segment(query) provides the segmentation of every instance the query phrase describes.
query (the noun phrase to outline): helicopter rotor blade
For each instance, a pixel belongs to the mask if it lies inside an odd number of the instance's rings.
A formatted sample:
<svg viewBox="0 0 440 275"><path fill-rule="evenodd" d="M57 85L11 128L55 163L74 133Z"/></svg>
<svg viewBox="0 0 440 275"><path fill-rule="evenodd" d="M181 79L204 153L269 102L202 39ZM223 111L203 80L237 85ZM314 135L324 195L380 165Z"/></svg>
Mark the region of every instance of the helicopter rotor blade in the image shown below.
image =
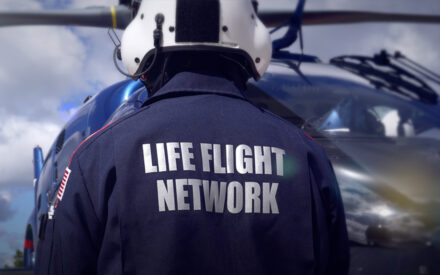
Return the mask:
<svg viewBox="0 0 440 275"><path fill-rule="evenodd" d="M62 25L83 26L125 29L131 21L133 17L133 11L129 6L122 4L123 5L108 7L96 7L76 10L40 11L0 11L0 27L26 25ZM423 23L440 23L440 15L426 15L404 14L369 12L339 11L310 11L303 14L302 25L323 25L338 24L388 22ZM269 27L276 27L286 22L292 17L293 11L260 11L259 15L264 24Z"/></svg>
<svg viewBox="0 0 440 275"><path fill-rule="evenodd" d="M308 11L310 12L303 12L302 25L322 25L341 24L364 23L394 22L407 23L440 23L440 15L427 15L405 14L386 13L374 12L339 11ZM292 17L293 11L285 11L275 12L277 11L269 12L261 11L258 15L267 27L276 27L288 21Z"/></svg>
<svg viewBox="0 0 440 275"><path fill-rule="evenodd" d="M107 7L97 7L74 10L33 11L16 11L12 12L8 11L0 11L0 27L10 26L31 25L64 25L79 26L100 27L120 29L125 29L131 21L133 16L132 10L128 7L123 5Z"/></svg>

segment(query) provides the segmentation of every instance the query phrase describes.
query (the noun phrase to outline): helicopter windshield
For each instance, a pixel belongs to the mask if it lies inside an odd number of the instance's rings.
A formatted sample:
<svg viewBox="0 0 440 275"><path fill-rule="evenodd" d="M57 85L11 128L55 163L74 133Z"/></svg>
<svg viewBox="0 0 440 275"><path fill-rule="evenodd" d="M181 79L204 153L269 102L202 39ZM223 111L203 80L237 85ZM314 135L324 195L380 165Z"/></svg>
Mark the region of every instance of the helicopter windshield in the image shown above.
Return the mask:
<svg viewBox="0 0 440 275"><path fill-rule="evenodd" d="M436 118L421 108L418 108L409 102L390 96L384 96L359 88L344 95L340 95L339 100L326 111L323 115L314 118L309 122L318 130L327 135L344 134L351 137L364 136L387 137L391 138L402 137L427 137L440 138L440 136L433 135L433 132L440 134L440 125Z"/></svg>
<svg viewBox="0 0 440 275"><path fill-rule="evenodd" d="M307 78L312 84L308 84L298 76L292 76L273 74L270 81L261 81L257 86L273 97L256 101L263 105L272 105L271 100L276 100L293 113L289 116L297 116L295 124L303 128L312 128L322 135L327 136L333 139L339 136L355 138L360 137L393 138L429 138L440 139L440 112L438 106L427 107L422 103L404 98L371 88L370 86L335 78L313 76Z"/></svg>

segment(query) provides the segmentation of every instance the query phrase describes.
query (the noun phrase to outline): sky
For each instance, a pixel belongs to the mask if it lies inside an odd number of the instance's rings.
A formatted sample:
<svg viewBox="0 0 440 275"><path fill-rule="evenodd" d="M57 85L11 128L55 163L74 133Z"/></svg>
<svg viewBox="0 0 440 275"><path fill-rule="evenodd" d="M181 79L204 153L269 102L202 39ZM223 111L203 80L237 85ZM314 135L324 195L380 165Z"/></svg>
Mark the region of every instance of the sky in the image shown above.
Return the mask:
<svg viewBox="0 0 440 275"><path fill-rule="evenodd" d="M11 263L15 249L22 249L26 224L33 207L33 181L32 150L35 145L41 146L46 153L65 122L88 95L93 95L109 85L124 79L115 69L112 59L113 45L107 34L107 30L94 28L48 27L20 27L0 28L0 203L0 268L6 263ZM305 53L316 55L326 62L332 57L349 54L371 55L385 49L391 52L398 50L414 60L440 74L440 52L438 48L440 41L439 25L395 24L384 24L363 24L311 27L304 27ZM306 10L351 10L413 13L426 14L440 14L440 0L309 0L306 5ZM118 3L116 0L0 0L0 10L80 8L90 6L105 6ZM260 9L295 9L296 0L260 0ZM299 50L295 44L291 50Z"/></svg>

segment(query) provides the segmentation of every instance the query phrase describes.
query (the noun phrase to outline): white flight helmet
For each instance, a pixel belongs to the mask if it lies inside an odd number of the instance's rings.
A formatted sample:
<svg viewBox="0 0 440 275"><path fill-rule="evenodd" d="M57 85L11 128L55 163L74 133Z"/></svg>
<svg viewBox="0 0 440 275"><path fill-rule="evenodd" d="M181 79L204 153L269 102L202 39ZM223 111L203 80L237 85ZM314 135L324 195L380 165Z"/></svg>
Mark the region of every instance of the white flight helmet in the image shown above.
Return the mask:
<svg viewBox="0 0 440 275"><path fill-rule="evenodd" d="M136 16L126 29L123 35L121 46L121 52L122 60L129 73L136 79L147 71L145 67L154 62L158 49L163 53L181 51L206 51L228 53L238 56L249 74L257 80L262 76L267 69L271 58L272 50L271 40L268 31L257 15L251 0L143 0L140 6Z"/></svg>

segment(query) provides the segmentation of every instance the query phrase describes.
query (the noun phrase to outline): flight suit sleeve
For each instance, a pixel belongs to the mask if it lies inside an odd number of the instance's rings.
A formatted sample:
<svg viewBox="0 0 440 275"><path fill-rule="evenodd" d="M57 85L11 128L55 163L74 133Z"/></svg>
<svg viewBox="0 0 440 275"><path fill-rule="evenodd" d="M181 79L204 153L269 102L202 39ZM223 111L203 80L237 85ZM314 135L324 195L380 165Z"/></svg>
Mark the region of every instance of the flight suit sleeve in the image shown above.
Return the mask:
<svg viewBox="0 0 440 275"><path fill-rule="evenodd" d="M43 233L43 241L39 242L37 250L35 274L54 275L65 274L96 274L98 269L98 258L105 230L107 207L107 200L111 193L116 180L113 155L113 141L110 134L100 136L99 140L93 139L87 142L75 152L65 173L60 187L58 191L52 218L49 210L49 217Z"/></svg>
<svg viewBox="0 0 440 275"><path fill-rule="evenodd" d="M57 195L57 201L54 205L54 212L52 218L50 211L42 238L39 243L36 258L36 263L35 274L95 274L97 269L97 258L98 256L101 231L101 227L85 184L83 175L77 158L73 158L72 162L69 168L70 172L64 190L59 189Z"/></svg>
<svg viewBox="0 0 440 275"><path fill-rule="evenodd" d="M315 223L318 228L315 233L316 237L320 242L315 249L319 250L317 256L321 264L320 270L327 270L322 274L330 274L341 275L348 274L349 262L349 245L343 204L338 184L332 165L328 159L324 150L319 147L318 152L310 163L312 191L315 203L314 204Z"/></svg>

